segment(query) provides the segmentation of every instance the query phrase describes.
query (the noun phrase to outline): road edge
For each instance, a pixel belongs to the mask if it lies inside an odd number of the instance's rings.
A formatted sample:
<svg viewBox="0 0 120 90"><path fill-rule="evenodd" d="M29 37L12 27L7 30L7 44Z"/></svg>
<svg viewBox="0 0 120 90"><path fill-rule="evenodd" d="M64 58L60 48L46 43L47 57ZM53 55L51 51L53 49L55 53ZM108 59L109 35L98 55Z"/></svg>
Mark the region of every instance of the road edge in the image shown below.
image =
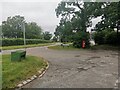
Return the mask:
<svg viewBox="0 0 120 90"><path fill-rule="evenodd" d="M43 68L42 68L37 72L40 73L32 76L30 76L32 77L26 80L22 81L22 83L19 83L15 88L15 90L19 90L24 86L29 83L38 78L40 78L45 74L49 67L49 65L48 61L44 59L45 63L46 61L47 67Z"/></svg>

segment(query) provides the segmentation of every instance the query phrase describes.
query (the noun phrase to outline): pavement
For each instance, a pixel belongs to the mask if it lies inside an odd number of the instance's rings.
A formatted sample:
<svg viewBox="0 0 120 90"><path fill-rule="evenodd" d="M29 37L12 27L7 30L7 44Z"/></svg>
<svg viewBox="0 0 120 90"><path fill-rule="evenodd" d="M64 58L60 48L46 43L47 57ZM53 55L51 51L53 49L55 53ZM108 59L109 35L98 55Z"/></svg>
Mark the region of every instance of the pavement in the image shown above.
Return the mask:
<svg viewBox="0 0 120 90"><path fill-rule="evenodd" d="M116 82L118 79L118 53L117 51L95 50L66 50L68 51L62 50L56 50L48 49L47 46L43 46L45 47L40 47L28 48L27 50L27 54L30 55L41 57L42 57L48 61L50 65L49 69L47 71L44 75L44 76L35 80L24 86L22 87L25 88L111 88L115 87ZM4 54L9 54L9 53L14 50L8 50L1 52Z"/></svg>

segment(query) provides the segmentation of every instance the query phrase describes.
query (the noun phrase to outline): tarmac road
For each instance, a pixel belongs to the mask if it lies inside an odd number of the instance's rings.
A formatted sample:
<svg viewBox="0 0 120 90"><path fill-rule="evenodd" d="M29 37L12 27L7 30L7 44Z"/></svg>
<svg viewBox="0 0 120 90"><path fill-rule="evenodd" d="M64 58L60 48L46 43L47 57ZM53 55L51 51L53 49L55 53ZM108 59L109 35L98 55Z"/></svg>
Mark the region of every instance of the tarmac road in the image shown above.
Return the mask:
<svg viewBox="0 0 120 90"><path fill-rule="evenodd" d="M43 46L45 47L39 47L31 48L27 49L27 54L45 58L49 63L50 65L49 69L47 71L43 77L35 79L35 80L28 84L22 87L25 88L113 88L115 85L116 81L118 78L118 52L116 51L96 50L98 51L92 50L75 50L69 51L71 50L66 51L62 50L58 51L59 50L52 50L47 48L47 46ZM9 51L3 51L3 54L6 54L11 52L11 50L7 50Z"/></svg>

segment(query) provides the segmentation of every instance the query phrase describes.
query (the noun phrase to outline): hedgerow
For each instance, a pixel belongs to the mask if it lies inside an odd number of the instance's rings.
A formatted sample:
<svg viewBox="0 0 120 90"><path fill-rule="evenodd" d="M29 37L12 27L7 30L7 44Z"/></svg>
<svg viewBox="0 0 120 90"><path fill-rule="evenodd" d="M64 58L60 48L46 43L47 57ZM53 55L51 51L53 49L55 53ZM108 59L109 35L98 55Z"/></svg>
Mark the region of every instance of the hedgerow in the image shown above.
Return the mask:
<svg viewBox="0 0 120 90"><path fill-rule="evenodd" d="M98 45L103 44L116 45L120 45L120 41L119 43L120 37L120 32L116 33L118 32L112 31L108 32L102 31L98 32L97 31L94 35L95 44L96 42Z"/></svg>
<svg viewBox="0 0 120 90"><path fill-rule="evenodd" d="M2 39L2 46L9 46L20 45L24 45L24 39L18 38L16 39ZM26 39L26 44L36 44L45 43L49 43L52 42L48 40L34 39Z"/></svg>

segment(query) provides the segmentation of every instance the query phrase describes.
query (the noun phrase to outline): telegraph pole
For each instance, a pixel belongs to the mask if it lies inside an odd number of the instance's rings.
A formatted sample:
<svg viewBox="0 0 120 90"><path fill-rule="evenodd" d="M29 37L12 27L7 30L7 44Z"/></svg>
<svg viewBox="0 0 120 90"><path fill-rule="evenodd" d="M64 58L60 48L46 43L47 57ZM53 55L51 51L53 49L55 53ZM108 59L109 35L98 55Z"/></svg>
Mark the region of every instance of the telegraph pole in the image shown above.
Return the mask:
<svg viewBox="0 0 120 90"><path fill-rule="evenodd" d="M24 42L25 52L26 50L26 45L25 34L25 23L23 21L23 32Z"/></svg>

